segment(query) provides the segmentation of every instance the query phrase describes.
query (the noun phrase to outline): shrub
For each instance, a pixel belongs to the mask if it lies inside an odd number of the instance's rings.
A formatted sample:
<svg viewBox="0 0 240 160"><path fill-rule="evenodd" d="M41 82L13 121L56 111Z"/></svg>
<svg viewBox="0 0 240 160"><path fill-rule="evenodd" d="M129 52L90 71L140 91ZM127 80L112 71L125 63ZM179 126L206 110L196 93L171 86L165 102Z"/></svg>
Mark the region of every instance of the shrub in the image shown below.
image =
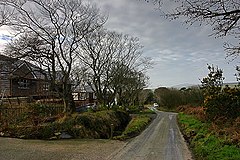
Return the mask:
<svg viewBox="0 0 240 160"><path fill-rule="evenodd" d="M200 120L203 121L207 119L206 116L206 112L204 107L203 106L199 106L185 105L181 105L183 106L179 106L177 109L178 112L182 112L189 115L193 115Z"/></svg>
<svg viewBox="0 0 240 160"><path fill-rule="evenodd" d="M209 118L212 120L216 119L223 116L229 119L229 120L237 118L239 115L240 117L240 90L239 88L235 88L225 87L217 94L215 94L208 96L205 97L204 105L206 108L206 112Z"/></svg>
<svg viewBox="0 0 240 160"><path fill-rule="evenodd" d="M140 111L141 110L139 106L129 106L128 108L128 112L131 114L138 114Z"/></svg>
<svg viewBox="0 0 240 160"><path fill-rule="evenodd" d="M231 120L231 119L235 119L236 117L240 116L240 89L236 87L235 88L231 88L227 86L223 88L223 82L224 78L222 74L223 74L223 71L217 67L216 68L212 66L208 66L209 72L208 76L204 78L201 82L202 84L202 88L204 95L204 105L206 109L206 113L209 119L212 120L218 119L218 118L223 116Z"/></svg>
<svg viewBox="0 0 240 160"><path fill-rule="evenodd" d="M26 139L49 139L49 138L54 136L53 128L54 128L52 124L48 124L50 125L38 126L20 126L10 127L8 131L12 138L13 137L14 137Z"/></svg>

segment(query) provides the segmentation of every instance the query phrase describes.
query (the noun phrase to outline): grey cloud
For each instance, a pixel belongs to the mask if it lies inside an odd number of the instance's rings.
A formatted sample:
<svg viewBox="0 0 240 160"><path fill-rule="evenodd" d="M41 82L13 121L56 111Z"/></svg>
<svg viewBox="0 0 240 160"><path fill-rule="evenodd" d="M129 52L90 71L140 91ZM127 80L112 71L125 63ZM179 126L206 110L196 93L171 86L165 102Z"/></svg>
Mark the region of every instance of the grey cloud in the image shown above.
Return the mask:
<svg viewBox="0 0 240 160"><path fill-rule="evenodd" d="M193 26L188 29L179 21L174 21L170 22L167 20L160 17L160 13L153 9L155 7L140 1L118 0L107 0L96 3L100 4L101 8L108 11L102 11L109 13L109 19L106 25L109 29L139 37L144 47L144 55L152 57L155 62L154 68L148 71L148 75L150 76L151 86L165 85L169 86L178 84L179 83L199 83L199 78L207 74L206 65L207 63L220 65L229 72L234 64L228 65L225 59L225 54L222 45L224 40L220 39L216 39L213 37L209 37L211 30L209 27L203 27ZM234 80L234 76L228 75L230 76L229 81ZM233 68L232 73L235 72Z"/></svg>

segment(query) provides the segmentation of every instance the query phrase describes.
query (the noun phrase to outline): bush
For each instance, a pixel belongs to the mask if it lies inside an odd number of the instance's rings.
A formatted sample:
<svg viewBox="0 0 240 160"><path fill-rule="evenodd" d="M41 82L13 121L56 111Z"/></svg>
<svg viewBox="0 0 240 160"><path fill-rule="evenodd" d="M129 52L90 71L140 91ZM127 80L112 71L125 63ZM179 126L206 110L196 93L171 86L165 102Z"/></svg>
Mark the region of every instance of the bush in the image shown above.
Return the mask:
<svg viewBox="0 0 240 160"><path fill-rule="evenodd" d="M212 66L208 66L209 72L208 76L202 79L201 84L202 82L202 88L204 95L204 106L206 109L206 113L209 119L213 120L217 119L221 117L225 117L230 120L234 119L239 116L240 116L240 89L236 87L235 88L231 88L227 86L223 88L223 82L224 78L223 75L223 71L217 67Z"/></svg>
<svg viewBox="0 0 240 160"><path fill-rule="evenodd" d="M12 138L13 137L27 139L49 139L49 138L54 136L53 127L53 125L46 125L44 126L20 126L10 127L8 131L8 132Z"/></svg>
<svg viewBox="0 0 240 160"><path fill-rule="evenodd" d="M199 106L185 105L181 105L183 106L179 106L177 109L178 112L182 112L189 115L195 115L193 116L199 119L199 120L204 121L207 119L206 116L206 112L204 107L203 106Z"/></svg>
<svg viewBox="0 0 240 160"><path fill-rule="evenodd" d="M129 106L128 108L128 112L131 114L138 114L140 111L141 110L139 106Z"/></svg>
<svg viewBox="0 0 240 160"><path fill-rule="evenodd" d="M204 104L206 108L206 112L209 118L212 120L216 119L223 116L231 120L232 119L236 119L239 115L240 117L240 89L235 87L235 88L226 87L223 89L218 93L211 95L205 97L205 99Z"/></svg>

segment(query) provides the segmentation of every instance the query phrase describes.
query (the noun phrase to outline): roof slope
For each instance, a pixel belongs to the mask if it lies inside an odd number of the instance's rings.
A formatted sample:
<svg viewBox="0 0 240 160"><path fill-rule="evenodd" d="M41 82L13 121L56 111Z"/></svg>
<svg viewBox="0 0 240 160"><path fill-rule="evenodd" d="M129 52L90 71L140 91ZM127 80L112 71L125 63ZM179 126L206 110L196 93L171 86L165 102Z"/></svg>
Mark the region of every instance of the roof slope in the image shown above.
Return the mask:
<svg viewBox="0 0 240 160"><path fill-rule="evenodd" d="M31 63L26 61L17 59L18 58L13 58L3 55L0 54L0 71L7 71L13 73L15 76L22 77L20 76L24 77L24 75L28 75L26 78L29 78L29 75L34 76L32 77L35 79L45 79L45 75L47 75L43 73L44 71L42 69ZM26 74L27 70L32 73L28 73ZM23 73L25 74L20 74ZM26 71L23 71L24 70Z"/></svg>

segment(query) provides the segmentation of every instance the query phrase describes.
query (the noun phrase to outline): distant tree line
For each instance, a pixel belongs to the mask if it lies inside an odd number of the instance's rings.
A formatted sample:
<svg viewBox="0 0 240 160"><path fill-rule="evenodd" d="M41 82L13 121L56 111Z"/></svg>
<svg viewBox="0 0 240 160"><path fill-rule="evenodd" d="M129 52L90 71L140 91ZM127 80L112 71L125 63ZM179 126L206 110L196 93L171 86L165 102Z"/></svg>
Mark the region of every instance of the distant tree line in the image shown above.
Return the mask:
<svg viewBox="0 0 240 160"><path fill-rule="evenodd" d="M155 98L159 105L164 108L170 110L174 110L178 107L182 105L200 106L203 105L203 101L204 99L202 91L198 86L194 87L186 88L184 87L180 89L172 88L160 87L155 90L154 93Z"/></svg>

